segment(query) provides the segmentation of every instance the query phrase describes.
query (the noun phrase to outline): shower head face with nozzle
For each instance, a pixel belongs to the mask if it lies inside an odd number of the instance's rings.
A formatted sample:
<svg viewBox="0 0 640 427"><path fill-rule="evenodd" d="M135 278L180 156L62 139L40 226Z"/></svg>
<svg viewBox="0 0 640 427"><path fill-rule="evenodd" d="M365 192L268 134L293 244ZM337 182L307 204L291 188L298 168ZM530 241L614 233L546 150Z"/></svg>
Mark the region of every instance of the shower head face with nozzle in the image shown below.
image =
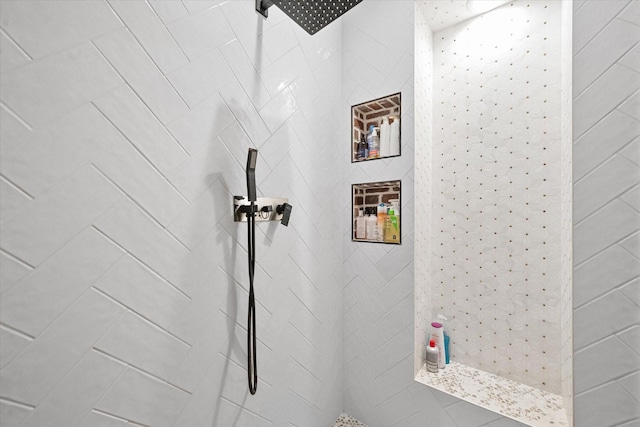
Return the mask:
<svg viewBox="0 0 640 427"><path fill-rule="evenodd" d="M311 35L314 34L341 16L363 0L269 0L269 3L273 3L278 7L301 27Z"/></svg>

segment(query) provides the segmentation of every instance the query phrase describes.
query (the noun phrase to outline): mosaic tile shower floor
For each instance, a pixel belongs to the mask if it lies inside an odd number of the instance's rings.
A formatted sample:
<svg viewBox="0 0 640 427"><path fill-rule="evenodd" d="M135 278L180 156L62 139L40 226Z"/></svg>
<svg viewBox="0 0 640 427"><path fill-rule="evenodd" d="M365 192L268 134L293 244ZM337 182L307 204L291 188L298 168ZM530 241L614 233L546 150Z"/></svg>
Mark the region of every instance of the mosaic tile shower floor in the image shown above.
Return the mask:
<svg viewBox="0 0 640 427"><path fill-rule="evenodd" d="M367 427L366 425L361 423L355 419L351 417L350 417L346 414L341 414L341 415L336 421L333 425L332 427Z"/></svg>

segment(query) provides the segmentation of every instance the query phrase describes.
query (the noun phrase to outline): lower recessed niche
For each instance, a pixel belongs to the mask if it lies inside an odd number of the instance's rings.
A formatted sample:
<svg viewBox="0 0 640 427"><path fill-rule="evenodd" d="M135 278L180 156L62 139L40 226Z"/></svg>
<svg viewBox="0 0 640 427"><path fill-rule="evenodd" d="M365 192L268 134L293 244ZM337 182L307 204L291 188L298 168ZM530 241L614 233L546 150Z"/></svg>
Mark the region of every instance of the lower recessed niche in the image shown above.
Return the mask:
<svg viewBox="0 0 640 427"><path fill-rule="evenodd" d="M352 184L352 241L363 242L397 244L401 244L401 180L370 183Z"/></svg>

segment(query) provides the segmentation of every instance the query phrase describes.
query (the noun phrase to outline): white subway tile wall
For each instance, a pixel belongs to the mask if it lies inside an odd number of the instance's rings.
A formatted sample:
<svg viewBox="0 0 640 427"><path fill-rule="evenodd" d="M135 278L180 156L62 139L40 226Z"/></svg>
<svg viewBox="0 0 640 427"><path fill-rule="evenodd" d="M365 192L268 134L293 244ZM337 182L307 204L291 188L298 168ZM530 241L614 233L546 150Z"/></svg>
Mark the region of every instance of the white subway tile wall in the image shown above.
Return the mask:
<svg viewBox="0 0 640 427"><path fill-rule="evenodd" d="M342 300L339 216L335 190L340 183L339 138L342 62L342 26L338 20L313 39L273 6L266 21L254 11L254 1L151 1L147 2L111 1L0 1L1 50L0 109L2 124L1 194L0 419L3 426L81 425L85 426L131 424L161 426L299 425L327 427L342 413ZM259 195L288 197L294 208L289 227L258 225L256 281L259 385L257 396L249 396L246 381L246 334L247 302L246 225L232 223L232 195L246 193L244 170L248 147L260 148L257 170Z"/></svg>

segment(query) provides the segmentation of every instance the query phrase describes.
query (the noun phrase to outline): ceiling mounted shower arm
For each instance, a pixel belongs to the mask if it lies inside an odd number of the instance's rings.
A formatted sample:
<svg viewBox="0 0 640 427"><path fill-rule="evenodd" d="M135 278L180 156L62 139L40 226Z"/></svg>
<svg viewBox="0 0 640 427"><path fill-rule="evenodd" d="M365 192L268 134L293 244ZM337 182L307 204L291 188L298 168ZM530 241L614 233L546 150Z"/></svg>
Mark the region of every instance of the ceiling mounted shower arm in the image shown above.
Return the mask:
<svg viewBox="0 0 640 427"><path fill-rule="evenodd" d="M273 1L269 0L255 0L255 6L256 12L260 13L263 17L267 18L268 16L268 8L272 6L274 4Z"/></svg>

